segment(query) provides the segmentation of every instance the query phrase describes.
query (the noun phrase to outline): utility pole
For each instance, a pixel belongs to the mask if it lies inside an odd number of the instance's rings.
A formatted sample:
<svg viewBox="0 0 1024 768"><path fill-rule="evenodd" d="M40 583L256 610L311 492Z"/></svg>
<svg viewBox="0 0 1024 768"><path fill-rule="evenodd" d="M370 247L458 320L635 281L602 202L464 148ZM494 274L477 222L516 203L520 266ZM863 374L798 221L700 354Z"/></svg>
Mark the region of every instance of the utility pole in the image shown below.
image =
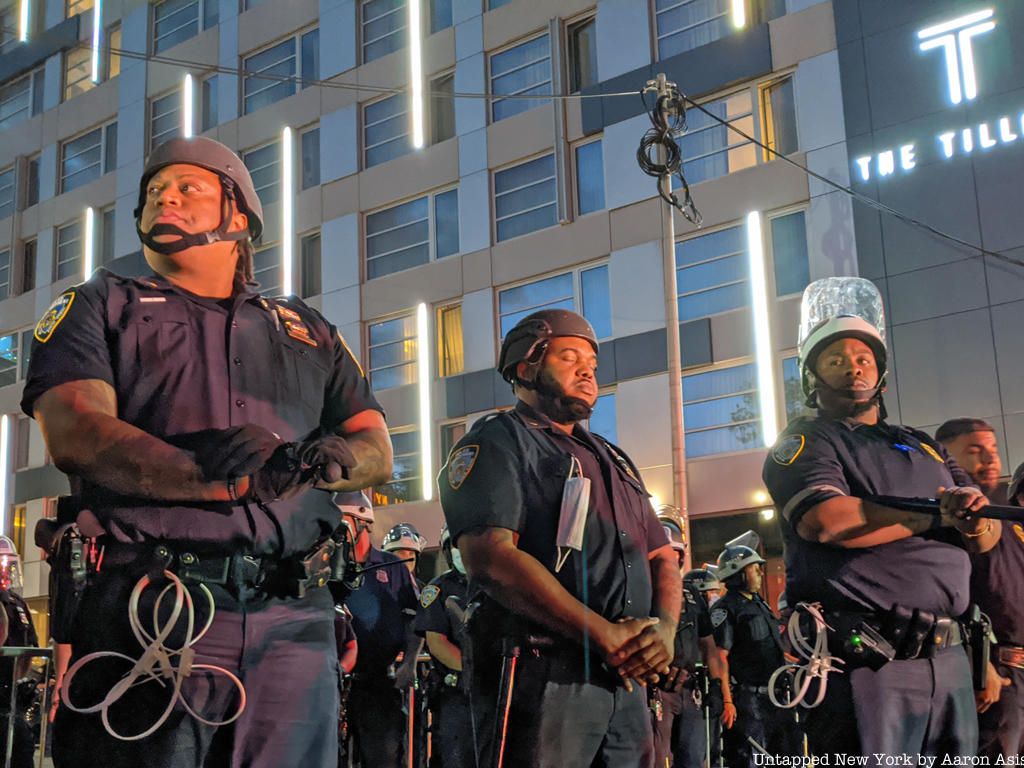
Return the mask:
<svg viewBox="0 0 1024 768"><path fill-rule="evenodd" d="M685 553L684 569L691 570L692 541L688 514L685 440L681 375L681 358L675 249L674 208L666 202L661 205L663 272L671 428L672 483L674 502L682 520L687 547ZM672 125L668 113L669 98L676 90L676 84L668 81L664 73L659 73L654 80L648 81L645 91L655 91L658 97L657 108L662 110L662 125ZM664 200L672 200L671 174L663 173L658 181ZM668 153L663 143L658 145L658 162L663 165L668 161Z"/></svg>

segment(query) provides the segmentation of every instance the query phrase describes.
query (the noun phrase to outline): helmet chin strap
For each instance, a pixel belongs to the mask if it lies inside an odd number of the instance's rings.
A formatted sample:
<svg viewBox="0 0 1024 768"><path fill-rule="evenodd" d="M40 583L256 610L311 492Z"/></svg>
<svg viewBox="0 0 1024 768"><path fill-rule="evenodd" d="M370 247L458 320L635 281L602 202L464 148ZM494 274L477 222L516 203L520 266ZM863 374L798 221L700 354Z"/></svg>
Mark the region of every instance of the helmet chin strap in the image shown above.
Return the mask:
<svg viewBox="0 0 1024 768"><path fill-rule="evenodd" d="M881 417L886 419L887 413L882 396L885 386L885 376L883 375L876 386L868 389L842 388L832 387L815 376L812 395L808 400L808 405L815 408L821 409L820 399L817 395L820 391L828 392L838 397L849 410L849 415L855 415L864 411L876 404L880 407Z"/></svg>
<svg viewBox="0 0 1024 768"><path fill-rule="evenodd" d="M221 220L216 230L199 233L190 233L171 223L154 223L148 232L143 232L140 227L141 217L136 220L136 230L141 242L152 250L163 255L171 255L196 246L203 246L222 241L242 241L249 235L246 229L229 233L231 206L231 200L235 199L229 188L233 189L230 180L222 179L222 195ZM163 236L175 236L175 240L161 242L154 238Z"/></svg>

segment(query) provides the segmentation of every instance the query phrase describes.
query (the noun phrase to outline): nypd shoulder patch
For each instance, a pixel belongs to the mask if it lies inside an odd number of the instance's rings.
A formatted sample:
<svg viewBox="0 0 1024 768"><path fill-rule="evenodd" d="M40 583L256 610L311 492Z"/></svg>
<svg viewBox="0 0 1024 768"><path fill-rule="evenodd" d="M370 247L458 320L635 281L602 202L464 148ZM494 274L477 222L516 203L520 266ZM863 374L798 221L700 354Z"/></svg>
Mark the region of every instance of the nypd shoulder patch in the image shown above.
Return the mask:
<svg viewBox="0 0 1024 768"><path fill-rule="evenodd" d="M423 608L429 608L436 600L440 593L439 587L431 584L424 587L420 597L420 603Z"/></svg>
<svg viewBox="0 0 1024 768"><path fill-rule="evenodd" d="M52 337L53 333L69 312L76 294L74 290L69 290L58 297L40 319L35 327L33 336L39 343L45 343Z"/></svg>
<svg viewBox="0 0 1024 768"><path fill-rule="evenodd" d="M467 445L454 450L449 459L447 473L449 484L453 490L458 490L472 470L480 450L479 445Z"/></svg>
<svg viewBox="0 0 1024 768"><path fill-rule="evenodd" d="M728 616L728 610L717 608L711 610L711 620L714 627L717 627L724 623Z"/></svg>
<svg viewBox="0 0 1024 768"><path fill-rule="evenodd" d="M1015 523L1012 527L1014 532L1020 541L1024 544L1024 528L1019 523Z"/></svg>
<svg viewBox="0 0 1024 768"><path fill-rule="evenodd" d="M804 448L806 443L805 435L800 434L793 434L785 437L776 443L771 453L772 459L778 464L784 466L791 466L799 456Z"/></svg>

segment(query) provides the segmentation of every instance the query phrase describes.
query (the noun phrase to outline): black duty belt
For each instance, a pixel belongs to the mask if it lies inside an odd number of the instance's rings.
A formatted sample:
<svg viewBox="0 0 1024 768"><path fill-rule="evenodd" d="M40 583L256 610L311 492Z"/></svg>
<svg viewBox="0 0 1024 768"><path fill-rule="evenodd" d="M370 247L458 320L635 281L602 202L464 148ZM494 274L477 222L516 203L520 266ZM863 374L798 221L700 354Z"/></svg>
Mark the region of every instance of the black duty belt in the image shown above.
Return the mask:
<svg viewBox="0 0 1024 768"><path fill-rule="evenodd" d="M828 613L826 618L832 628L844 633L861 622L868 624L893 646L896 660L909 660L933 657L942 650L963 644L964 636L957 618L937 617L922 611L903 609L897 606L889 614L872 614L849 612Z"/></svg>
<svg viewBox="0 0 1024 768"><path fill-rule="evenodd" d="M1024 669L1024 647L1004 645L999 645L997 650L999 663L1011 668Z"/></svg>

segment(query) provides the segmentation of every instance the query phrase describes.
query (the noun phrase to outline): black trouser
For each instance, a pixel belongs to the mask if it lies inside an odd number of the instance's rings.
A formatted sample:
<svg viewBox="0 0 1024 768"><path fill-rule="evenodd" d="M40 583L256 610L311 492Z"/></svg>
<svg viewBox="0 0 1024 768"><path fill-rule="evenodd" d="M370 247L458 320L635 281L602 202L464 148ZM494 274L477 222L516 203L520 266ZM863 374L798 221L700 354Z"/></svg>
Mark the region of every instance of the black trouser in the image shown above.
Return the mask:
<svg viewBox="0 0 1024 768"><path fill-rule="evenodd" d="M802 754L801 736L793 711L776 707L763 689L735 683L732 687L733 701L737 711L736 721L731 728L724 731L724 751L726 763L732 768L764 764L753 757L760 752L750 741L751 739L772 756L797 756Z"/></svg>
<svg viewBox="0 0 1024 768"><path fill-rule="evenodd" d="M13 731L13 744L11 756L10 768L30 768L34 765L35 747L35 737L32 727L26 719L25 712L18 710L14 716ZM0 768L5 765L4 761L7 746L8 710L4 707L0 713ZM43 711L41 716L45 717L47 712ZM9 699L9 692L3 695Z"/></svg>
<svg viewBox="0 0 1024 768"><path fill-rule="evenodd" d="M356 749L362 768L399 768L403 765L404 745L406 727L402 696L384 670L376 674L358 675L354 678L348 702L349 723L356 742Z"/></svg>
<svg viewBox="0 0 1024 768"><path fill-rule="evenodd" d="M931 659L899 660L889 662L876 671L866 668L855 669L844 674L829 674L826 700L807 714L806 729L812 753L818 755L838 753L868 755L877 753L957 757L977 754L978 726L969 661L962 646L953 646L940 651Z"/></svg>
<svg viewBox="0 0 1024 768"><path fill-rule="evenodd" d="M338 664L333 626L333 602L327 589L314 590L301 600L244 593L240 596L222 586L210 585L217 611L209 631L194 647L196 664L215 664L234 672L246 687L246 706L240 718L230 725L217 728L199 723L178 703L167 721L152 736L136 741L120 741L106 732L99 714L78 714L61 705L54 728L54 764L59 768L114 768L144 766L155 768L329 766L337 759ZM114 650L137 659L143 651L128 627L128 597L140 574L136 568L101 573L86 591L75 625L72 664L90 652ZM237 689L225 676L195 669L182 685L182 694L196 712L207 720L220 721L232 716L239 704ZM142 732L157 720L169 701L169 688L149 682L134 687L108 711L114 729L126 735ZM83 707L99 702L130 667L127 661L104 659L86 665L71 681L71 702ZM189 587L196 604L196 631L203 627L208 613L207 602L195 585ZM142 601L139 614L150 631L153 603L160 589L149 587ZM173 600L173 594L163 600L165 610ZM166 644L177 648L175 636Z"/></svg>
<svg viewBox="0 0 1024 768"><path fill-rule="evenodd" d="M459 689L439 684L432 692L432 745L431 768L475 768L473 738L468 697Z"/></svg>
<svg viewBox="0 0 1024 768"><path fill-rule="evenodd" d="M1011 680L1011 685L1002 688L999 701L979 716L979 755L989 757L994 765L997 757L1024 754L1024 670L1010 667L996 663L997 670L1001 676Z"/></svg>

